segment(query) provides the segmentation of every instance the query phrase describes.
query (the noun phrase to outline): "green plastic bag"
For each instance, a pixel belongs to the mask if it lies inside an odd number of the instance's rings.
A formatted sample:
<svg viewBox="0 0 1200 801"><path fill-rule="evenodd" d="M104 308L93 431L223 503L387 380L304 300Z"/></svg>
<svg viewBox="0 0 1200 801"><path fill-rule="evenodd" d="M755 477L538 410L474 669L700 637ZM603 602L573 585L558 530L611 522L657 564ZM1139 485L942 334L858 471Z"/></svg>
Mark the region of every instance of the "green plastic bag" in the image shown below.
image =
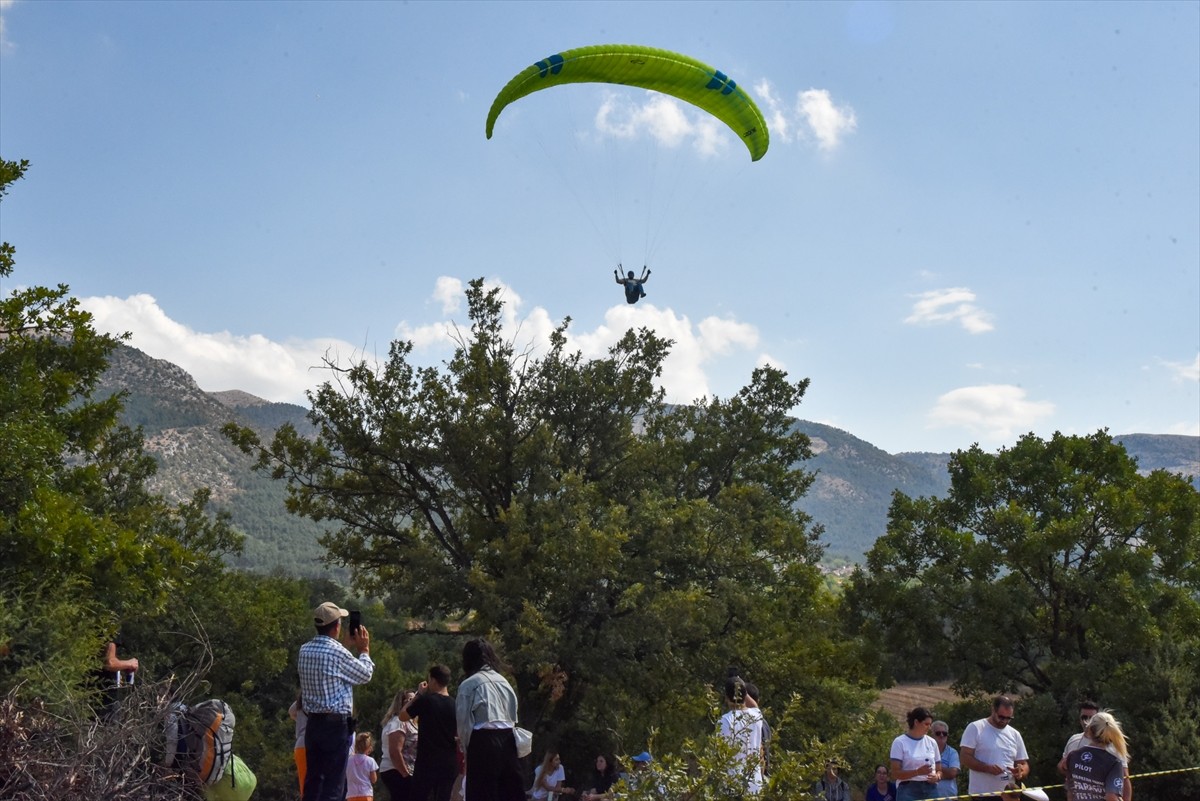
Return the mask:
<svg viewBox="0 0 1200 801"><path fill-rule="evenodd" d="M256 788L257 780L250 768L234 753L222 777L216 784L204 788L204 794L207 801L248 801Z"/></svg>

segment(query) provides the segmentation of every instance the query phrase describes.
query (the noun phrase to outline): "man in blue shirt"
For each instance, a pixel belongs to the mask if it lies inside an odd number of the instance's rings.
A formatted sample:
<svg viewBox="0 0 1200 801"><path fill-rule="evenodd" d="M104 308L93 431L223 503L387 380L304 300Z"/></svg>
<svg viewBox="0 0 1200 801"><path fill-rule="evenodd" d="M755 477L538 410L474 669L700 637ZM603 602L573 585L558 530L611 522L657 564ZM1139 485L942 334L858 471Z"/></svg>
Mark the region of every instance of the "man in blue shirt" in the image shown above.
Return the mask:
<svg viewBox="0 0 1200 801"><path fill-rule="evenodd" d="M941 720L937 720L931 725L930 734L935 740L940 750L940 765L942 778L937 784L937 793L941 796L955 796L959 794L958 783L958 777L961 767L960 759L956 749L949 744L949 733L948 724Z"/></svg>
<svg viewBox="0 0 1200 801"><path fill-rule="evenodd" d="M373 673L374 665L369 654L369 633L364 625L349 633L348 643L359 653L356 659L339 641L342 620L350 613L331 602L326 602L315 608L313 616L317 634L299 649L298 668L303 708L308 718L305 739L307 770L303 791L303 801L341 801L344 797L344 777L353 730L353 686L368 683Z"/></svg>

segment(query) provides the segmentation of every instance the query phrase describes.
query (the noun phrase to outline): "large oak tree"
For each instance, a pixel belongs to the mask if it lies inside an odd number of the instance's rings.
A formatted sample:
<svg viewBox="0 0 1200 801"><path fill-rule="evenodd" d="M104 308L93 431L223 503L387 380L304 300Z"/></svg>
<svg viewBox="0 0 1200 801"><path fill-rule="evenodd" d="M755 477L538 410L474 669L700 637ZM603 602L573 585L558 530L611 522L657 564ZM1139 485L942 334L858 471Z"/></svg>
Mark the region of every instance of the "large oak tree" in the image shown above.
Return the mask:
<svg viewBox="0 0 1200 801"><path fill-rule="evenodd" d="M867 554L867 565L854 576L846 604L859 627L881 645L885 671L895 678L952 678L964 693L1012 691L1031 696L1022 706L1023 728L1035 759L1045 770L1056 762L1066 736L1076 730L1076 702L1088 696L1116 709L1134 735L1141 766L1176 768L1200 750L1200 730L1195 725L1200 704L1200 564L1200 495L1187 478L1158 470L1143 474L1124 448L1103 431L1087 436L1022 437L1014 446L989 454L977 446L954 454L950 461L951 489L946 498L893 497L887 532Z"/></svg>
<svg viewBox="0 0 1200 801"><path fill-rule="evenodd" d="M466 631L496 636L517 680L526 724L580 741L618 730L640 737L653 726L668 740L683 737L711 712L710 688L733 662L780 694L800 688L832 709L857 702L862 669L821 623L833 615L817 569L819 532L795 505L812 480L799 466L810 447L789 416L808 387L773 368L760 368L735 396L671 408L655 384L671 344L650 331L629 331L603 358L587 359L567 348L567 319L538 355L505 333L502 295L476 280L467 291L471 331L461 333L453 356L441 367L414 367L410 342L394 342L385 363L329 364L333 377L310 396L318 437L308 440L286 425L266 444L247 429L229 428L230 436L288 484L292 511L330 523L324 542L333 560L350 566L361 590L386 597L398 614L429 621L459 620ZM844 665L835 692L823 682Z"/></svg>

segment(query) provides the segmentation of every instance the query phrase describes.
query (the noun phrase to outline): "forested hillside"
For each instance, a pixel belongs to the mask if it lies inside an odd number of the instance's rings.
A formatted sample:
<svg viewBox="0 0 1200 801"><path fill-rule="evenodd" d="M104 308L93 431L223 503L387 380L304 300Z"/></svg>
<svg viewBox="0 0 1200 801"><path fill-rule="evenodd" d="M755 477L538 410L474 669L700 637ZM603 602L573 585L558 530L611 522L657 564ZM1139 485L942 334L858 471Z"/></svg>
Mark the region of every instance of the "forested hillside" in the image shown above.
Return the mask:
<svg viewBox="0 0 1200 801"><path fill-rule="evenodd" d="M286 512L284 485L250 469L250 460L221 434L220 427L231 421L267 434L288 422L304 434L313 430L301 406L269 402L240 391L204 392L184 369L125 345L114 350L100 383L98 395L125 393L121 422L144 430L146 451L158 461L158 471L148 485L171 500L185 499L200 487L212 489L212 510L228 512L232 524L246 537L243 553L229 558L232 565L261 572L280 571L288 575L346 578L345 570L327 568L320 560L324 552L317 542L323 528L310 520Z"/></svg>
<svg viewBox="0 0 1200 801"><path fill-rule="evenodd" d="M235 526L246 535L245 552L233 561L237 566L264 572L278 569L295 576L346 576L343 570L329 570L319 562L324 550L316 543L323 527L285 512L285 486L249 469L250 462L219 431L227 421L245 425L266 436L288 422L304 435L313 432L304 408L291 404L270 402L238 390L204 392L181 367L123 345L116 350L101 383L103 393L126 392L123 422L145 428L147 449L161 466L151 485L171 499L182 499L201 486L212 488L214 507L228 511ZM928 453L890 454L845 431L819 423L797 419L794 428L810 437L814 456L801 466L816 473L815 483L798 505L824 528L825 559L828 563L857 562L885 530L889 505L895 490L913 497L942 495L949 489L948 454ZM1158 468L1193 476L1193 483L1200 488L1200 437L1140 434L1116 436L1137 460L1143 472Z"/></svg>
<svg viewBox="0 0 1200 801"><path fill-rule="evenodd" d="M861 561L864 554L886 528L888 507L893 493L898 490L913 496L942 495L950 484L945 468L948 458L946 454L931 455L930 464L925 464L890 454L842 430L822 424L799 420L795 427L810 437L815 455L802 466L817 473L816 479L808 494L800 501L800 506L825 528L826 556L829 560Z"/></svg>

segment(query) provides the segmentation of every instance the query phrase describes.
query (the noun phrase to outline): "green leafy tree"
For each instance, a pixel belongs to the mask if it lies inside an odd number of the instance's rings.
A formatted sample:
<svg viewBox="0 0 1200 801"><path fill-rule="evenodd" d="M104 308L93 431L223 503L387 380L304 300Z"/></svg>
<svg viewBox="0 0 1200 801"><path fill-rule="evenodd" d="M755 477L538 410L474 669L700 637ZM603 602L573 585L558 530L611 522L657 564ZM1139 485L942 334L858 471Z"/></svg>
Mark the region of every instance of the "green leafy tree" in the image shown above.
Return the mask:
<svg viewBox="0 0 1200 801"><path fill-rule="evenodd" d="M143 451L141 433L119 425L120 397L91 398L109 355L122 338L97 333L90 315L63 286L22 288L0 299L0 606L0 693L18 685L28 695L40 695L52 704L70 702L81 679L96 671L101 646L121 618L138 610L161 609L192 572L237 549L240 540L222 518L211 519L204 511L209 495L201 490L190 502L173 507L147 491L144 483L155 471L155 462ZM24 173L28 163L0 160L0 198ZM0 278L13 274L15 250L6 242L0 248Z"/></svg>
<svg viewBox="0 0 1200 801"><path fill-rule="evenodd" d="M538 358L505 336L501 295L476 280L467 291L471 328L443 368L413 366L410 343L395 342L385 363L328 364L335 377L310 396L315 439L284 426L265 444L250 429L227 428L227 433L277 478L288 480L290 509L331 526L323 540L333 561L349 566L361 591L380 596L401 616L430 621L459 620L464 632L483 633L497 639L516 679L525 724L567 741L621 750L617 732L641 743L653 727L663 743L679 743L707 721L711 689L735 663L762 679L764 692L784 700L815 656L791 666L762 656L763 649L782 643L789 653L818 653L839 664L846 657L831 640L833 616L817 568L819 532L795 506L812 479L796 465L810 454L808 443L789 418L808 386L772 368L759 369L734 397L669 408L655 383L671 344L647 330L629 332L602 358L588 360L567 350L567 320L552 333L548 349ZM847 684L858 686L864 671L853 669Z"/></svg>
<svg viewBox="0 0 1200 801"><path fill-rule="evenodd" d="M868 553L866 570L857 571L847 592L847 609L857 625L879 643L893 675L906 678L952 676L964 694L1006 690L1033 695L1021 705L1021 717L1038 776L1049 779L1065 738L1075 730L1075 704L1085 696L1117 709L1140 748L1139 765L1160 768L1167 742L1156 742L1152 726L1155 709L1182 708L1182 692L1194 691L1196 674L1178 654L1195 654L1200 628L1200 495L1185 477L1158 471L1140 475L1135 461L1104 431L1088 436L1023 437L1014 446L989 455L977 446L954 454L950 462L951 488L948 497L912 499L897 493L890 509L888 531Z"/></svg>

